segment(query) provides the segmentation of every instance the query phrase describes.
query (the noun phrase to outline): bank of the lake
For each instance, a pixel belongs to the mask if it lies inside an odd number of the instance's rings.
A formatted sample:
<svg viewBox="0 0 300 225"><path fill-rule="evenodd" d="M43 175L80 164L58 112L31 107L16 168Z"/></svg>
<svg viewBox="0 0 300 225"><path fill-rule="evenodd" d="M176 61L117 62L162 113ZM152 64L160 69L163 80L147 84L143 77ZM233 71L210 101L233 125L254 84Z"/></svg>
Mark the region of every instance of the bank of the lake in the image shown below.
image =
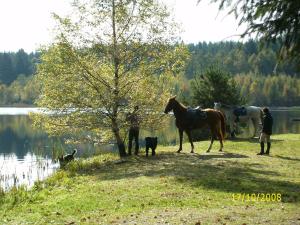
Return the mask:
<svg viewBox="0 0 300 225"><path fill-rule="evenodd" d="M176 154L177 146L158 147L156 157L145 158L142 151L141 156L126 158L126 162L119 162L117 154L105 153L90 159L81 159L74 162L67 168L59 171L43 182L37 183L31 191L14 190L1 196L0 224L150 224L299 224L300 220L299 208L300 204L300 134L273 135L273 144L270 156L256 156L259 146L256 140L226 140L224 153L217 152L218 144L216 142L211 153L205 153L209 141L196 143L196 154L189 154L190 144L184 144L184 153ZM253 194L253 198L247 199L247 194ZM246 194L243 200L238 194Z"/></svg>

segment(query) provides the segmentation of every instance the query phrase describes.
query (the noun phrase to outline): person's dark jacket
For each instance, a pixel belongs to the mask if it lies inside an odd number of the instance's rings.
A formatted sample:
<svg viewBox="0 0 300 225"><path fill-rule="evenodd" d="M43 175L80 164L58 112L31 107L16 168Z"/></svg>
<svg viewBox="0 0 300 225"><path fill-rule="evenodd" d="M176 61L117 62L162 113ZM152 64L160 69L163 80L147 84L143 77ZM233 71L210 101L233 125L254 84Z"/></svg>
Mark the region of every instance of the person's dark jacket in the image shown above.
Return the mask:
<svg viewBox="0 0 300 225"><path fill-rule="evenodd" d="M262 132L267 134L270 135L272 134L272 130L273 120L272 115L269 113L265 113L263 117L263 127Z"/></svg>

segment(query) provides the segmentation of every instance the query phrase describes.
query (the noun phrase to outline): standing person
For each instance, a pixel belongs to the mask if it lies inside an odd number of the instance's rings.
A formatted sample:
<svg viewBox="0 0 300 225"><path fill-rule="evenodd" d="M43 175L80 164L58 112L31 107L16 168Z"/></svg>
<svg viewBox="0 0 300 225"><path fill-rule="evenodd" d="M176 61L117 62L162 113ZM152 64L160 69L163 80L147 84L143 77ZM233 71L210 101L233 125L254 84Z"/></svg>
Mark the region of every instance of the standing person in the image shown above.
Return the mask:
<svg viewBox="0 0 300 225"><path fill-rule="evenodd" d="M137 110L138 112L139 107L137 106L135 106L133 112L128 114L127 119L128 120L130 124L129 135L128 152L129 155L131 155L132 144L133 138L135 141L135 155L137 155L139 150L139 120Z"/></svg>
<svg viewBox="0 0 300 225"><path fill-rule="evenodd" d="M259 141L260 141L261 151L256 155L263 155L264 153L264 143L267 142L267 149L265 154L269 154L270 152L271 143L270 140L270 136L272 133L273 118L268 108L266 106L263 110L264 115L263 116L263 122L262 120L263 126Z"/></svg>

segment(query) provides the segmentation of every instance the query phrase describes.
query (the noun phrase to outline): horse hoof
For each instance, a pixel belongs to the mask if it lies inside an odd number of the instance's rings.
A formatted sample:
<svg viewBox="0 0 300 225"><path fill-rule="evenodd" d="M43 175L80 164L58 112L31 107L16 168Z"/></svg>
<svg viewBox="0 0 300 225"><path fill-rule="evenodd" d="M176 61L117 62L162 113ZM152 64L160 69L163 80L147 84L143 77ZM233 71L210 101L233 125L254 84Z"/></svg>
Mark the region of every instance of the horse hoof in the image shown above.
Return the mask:
<svg viewBox="0 0 300 225"><path fill-rule="evenodd" d="M220 149L219 152L222 152L222 149Z"/></svg>
<svg viewBox="0 0 300 225"><path fill-rule="evenodd" d="M209 150L205 151L208 153L211 151Z"/></svg>
<svg viewBox="0 0 300 225"><path fill-rule="evenodd" d="M179 149L177 152L178 153L180 153L182 150Z"/></svg>
<svg viewBox="0 0 300 225"><path fill-rule="evenodd" d="M191 153L194 153L194 151L191 151Z"/></svg>

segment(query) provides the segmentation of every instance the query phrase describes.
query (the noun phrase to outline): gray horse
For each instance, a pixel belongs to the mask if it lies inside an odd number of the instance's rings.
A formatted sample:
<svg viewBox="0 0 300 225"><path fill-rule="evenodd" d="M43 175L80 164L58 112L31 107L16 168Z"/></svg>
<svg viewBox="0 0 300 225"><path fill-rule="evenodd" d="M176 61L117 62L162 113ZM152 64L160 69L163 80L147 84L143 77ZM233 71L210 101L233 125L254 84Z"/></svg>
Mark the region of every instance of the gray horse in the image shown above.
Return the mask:
<svg viewBox="0 0 300 225"><path fill-rule="evenodd" d="M245 122L249 124L250 120L253 124L254 128L254 133L252 137L254 137L259 134L258 133L259 129L260 131L263 116L263 112L261 108L256 106L249 106L241 107L233 106L222 104L218 102L214 102L214 109L222 111L225 115L226 116L227 124L229 124L230 128L231 136L233 137L235 136L236 124L239 122ZM240 115L236 114L240 109Z"/></svg>

